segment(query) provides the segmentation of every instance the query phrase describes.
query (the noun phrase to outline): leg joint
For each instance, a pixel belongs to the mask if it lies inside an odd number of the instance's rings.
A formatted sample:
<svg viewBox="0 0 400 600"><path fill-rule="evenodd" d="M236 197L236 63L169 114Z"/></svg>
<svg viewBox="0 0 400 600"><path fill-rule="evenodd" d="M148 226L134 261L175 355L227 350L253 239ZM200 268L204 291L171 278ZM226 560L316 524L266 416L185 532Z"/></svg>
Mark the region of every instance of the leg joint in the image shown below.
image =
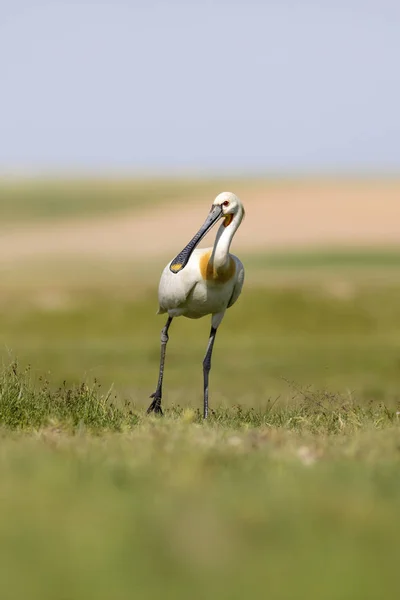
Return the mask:
<svg viewBox="0 0 400 600"><path fill-rule="evenodd" d="M172 321L172 317L169 317L166 324L162 330L161 331L161 342L162 344L166 344L168 342L169 338L168 333L169 327Z"/></svg>
<svg viewBox="0 0 400 600"><path fill-rule="evenodd" d="M161 342L162 344L166 344L168 341L169 340L168 329L167 327L164 327L161 332Z"/></svg>

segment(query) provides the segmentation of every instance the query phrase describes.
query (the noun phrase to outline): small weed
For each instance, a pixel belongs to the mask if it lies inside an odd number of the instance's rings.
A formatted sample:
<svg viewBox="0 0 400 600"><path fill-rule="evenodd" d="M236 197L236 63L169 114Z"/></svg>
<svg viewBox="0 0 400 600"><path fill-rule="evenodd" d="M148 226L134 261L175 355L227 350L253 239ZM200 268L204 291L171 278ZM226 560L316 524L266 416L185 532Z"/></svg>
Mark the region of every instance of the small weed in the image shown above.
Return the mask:
<svg viewBox="0 0 400 600"><path fill-rule="evenodd" d="M107 429L119 431L126 420L134 421L134 415L128 413L115 405L110 399L111 392L102 395L96 382L90 386L84 383L78 386L68 387L65 382L59 389L52 390L48 380L39 377L36 386L33 380L30 367L21 372L17 362L13 362L9 367L3 369L0 374L0 424L11 429L41 428L46 426L51 422L61 422L64 426L75 428L79 426L84 426L92 430Z"/></svg>

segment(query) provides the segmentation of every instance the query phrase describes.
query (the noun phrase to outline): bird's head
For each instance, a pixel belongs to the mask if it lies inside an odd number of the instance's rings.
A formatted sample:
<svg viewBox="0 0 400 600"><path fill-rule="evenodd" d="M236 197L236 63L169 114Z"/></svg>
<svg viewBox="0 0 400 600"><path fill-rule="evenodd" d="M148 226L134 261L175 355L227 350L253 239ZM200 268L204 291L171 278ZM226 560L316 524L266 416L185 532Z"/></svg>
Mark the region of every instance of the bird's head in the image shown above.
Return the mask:
<svg viewBox="0 0 400 600"><path fill-rule="evenodd" d="M220 219L223 218L223 226L228 227L234 219L235 215L239 215L239 225L244 213L243 206L237 196L230 192L221 192L215 199L211 207L209 214L201 228L187 245L177 256L171 263L169 268L174 273L180 272L187 264L193 251L203 238Z"/></svg>
<svg viewBox="0 0 400 600"><path fill-rule="evenodd" d="M236 195L231 192L221 192L215 199L212 206L212 211L216 207L220 207L221 211L221 217L224 217L224 226L227 227L232 221L235 215L238 213L244 214L243 206L240 200Z"/></svg>

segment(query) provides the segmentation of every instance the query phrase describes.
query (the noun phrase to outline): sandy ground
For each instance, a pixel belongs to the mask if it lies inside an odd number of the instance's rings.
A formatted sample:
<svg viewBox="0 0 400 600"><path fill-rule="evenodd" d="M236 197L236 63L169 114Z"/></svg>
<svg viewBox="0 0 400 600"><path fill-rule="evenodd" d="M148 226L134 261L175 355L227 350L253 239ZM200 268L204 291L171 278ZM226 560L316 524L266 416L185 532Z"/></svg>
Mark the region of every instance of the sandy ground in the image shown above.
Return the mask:
<svg viewBox="0 0 400 600"><path fill-rule="evenodd" d="M302 248L345 247L357 246L380 247L400 245L400 182L340 182L305 182L296 184L292 182L239 191L246 210L246 217L235 239L231 250L253 252ZM175 203L143 211L94 218L20 226L11 230L3 230L0 239L0 263L6 265L27 260L61 257L125 259L143 261L165 255L166 261L183 247L205 219L212 199L207 197L180 204ZM211 232L208 242L212 242L215 232Z"/></svg>

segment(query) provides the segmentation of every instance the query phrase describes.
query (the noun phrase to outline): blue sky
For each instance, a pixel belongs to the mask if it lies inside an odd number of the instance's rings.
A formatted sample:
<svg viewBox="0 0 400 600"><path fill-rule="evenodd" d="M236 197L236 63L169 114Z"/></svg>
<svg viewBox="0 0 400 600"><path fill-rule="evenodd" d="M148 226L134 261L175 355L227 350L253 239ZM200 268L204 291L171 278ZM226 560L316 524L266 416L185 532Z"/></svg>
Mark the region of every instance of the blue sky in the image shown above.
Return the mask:
<svg viewBox="0 0 400 600"><path fill-rule="evenodd" d="M0 172L65 170L93 171L235 173L281 173L337 172L400 173L400 2L396 0L318 0L234 1L221 0L73 1L0 0Z"/></svg>

